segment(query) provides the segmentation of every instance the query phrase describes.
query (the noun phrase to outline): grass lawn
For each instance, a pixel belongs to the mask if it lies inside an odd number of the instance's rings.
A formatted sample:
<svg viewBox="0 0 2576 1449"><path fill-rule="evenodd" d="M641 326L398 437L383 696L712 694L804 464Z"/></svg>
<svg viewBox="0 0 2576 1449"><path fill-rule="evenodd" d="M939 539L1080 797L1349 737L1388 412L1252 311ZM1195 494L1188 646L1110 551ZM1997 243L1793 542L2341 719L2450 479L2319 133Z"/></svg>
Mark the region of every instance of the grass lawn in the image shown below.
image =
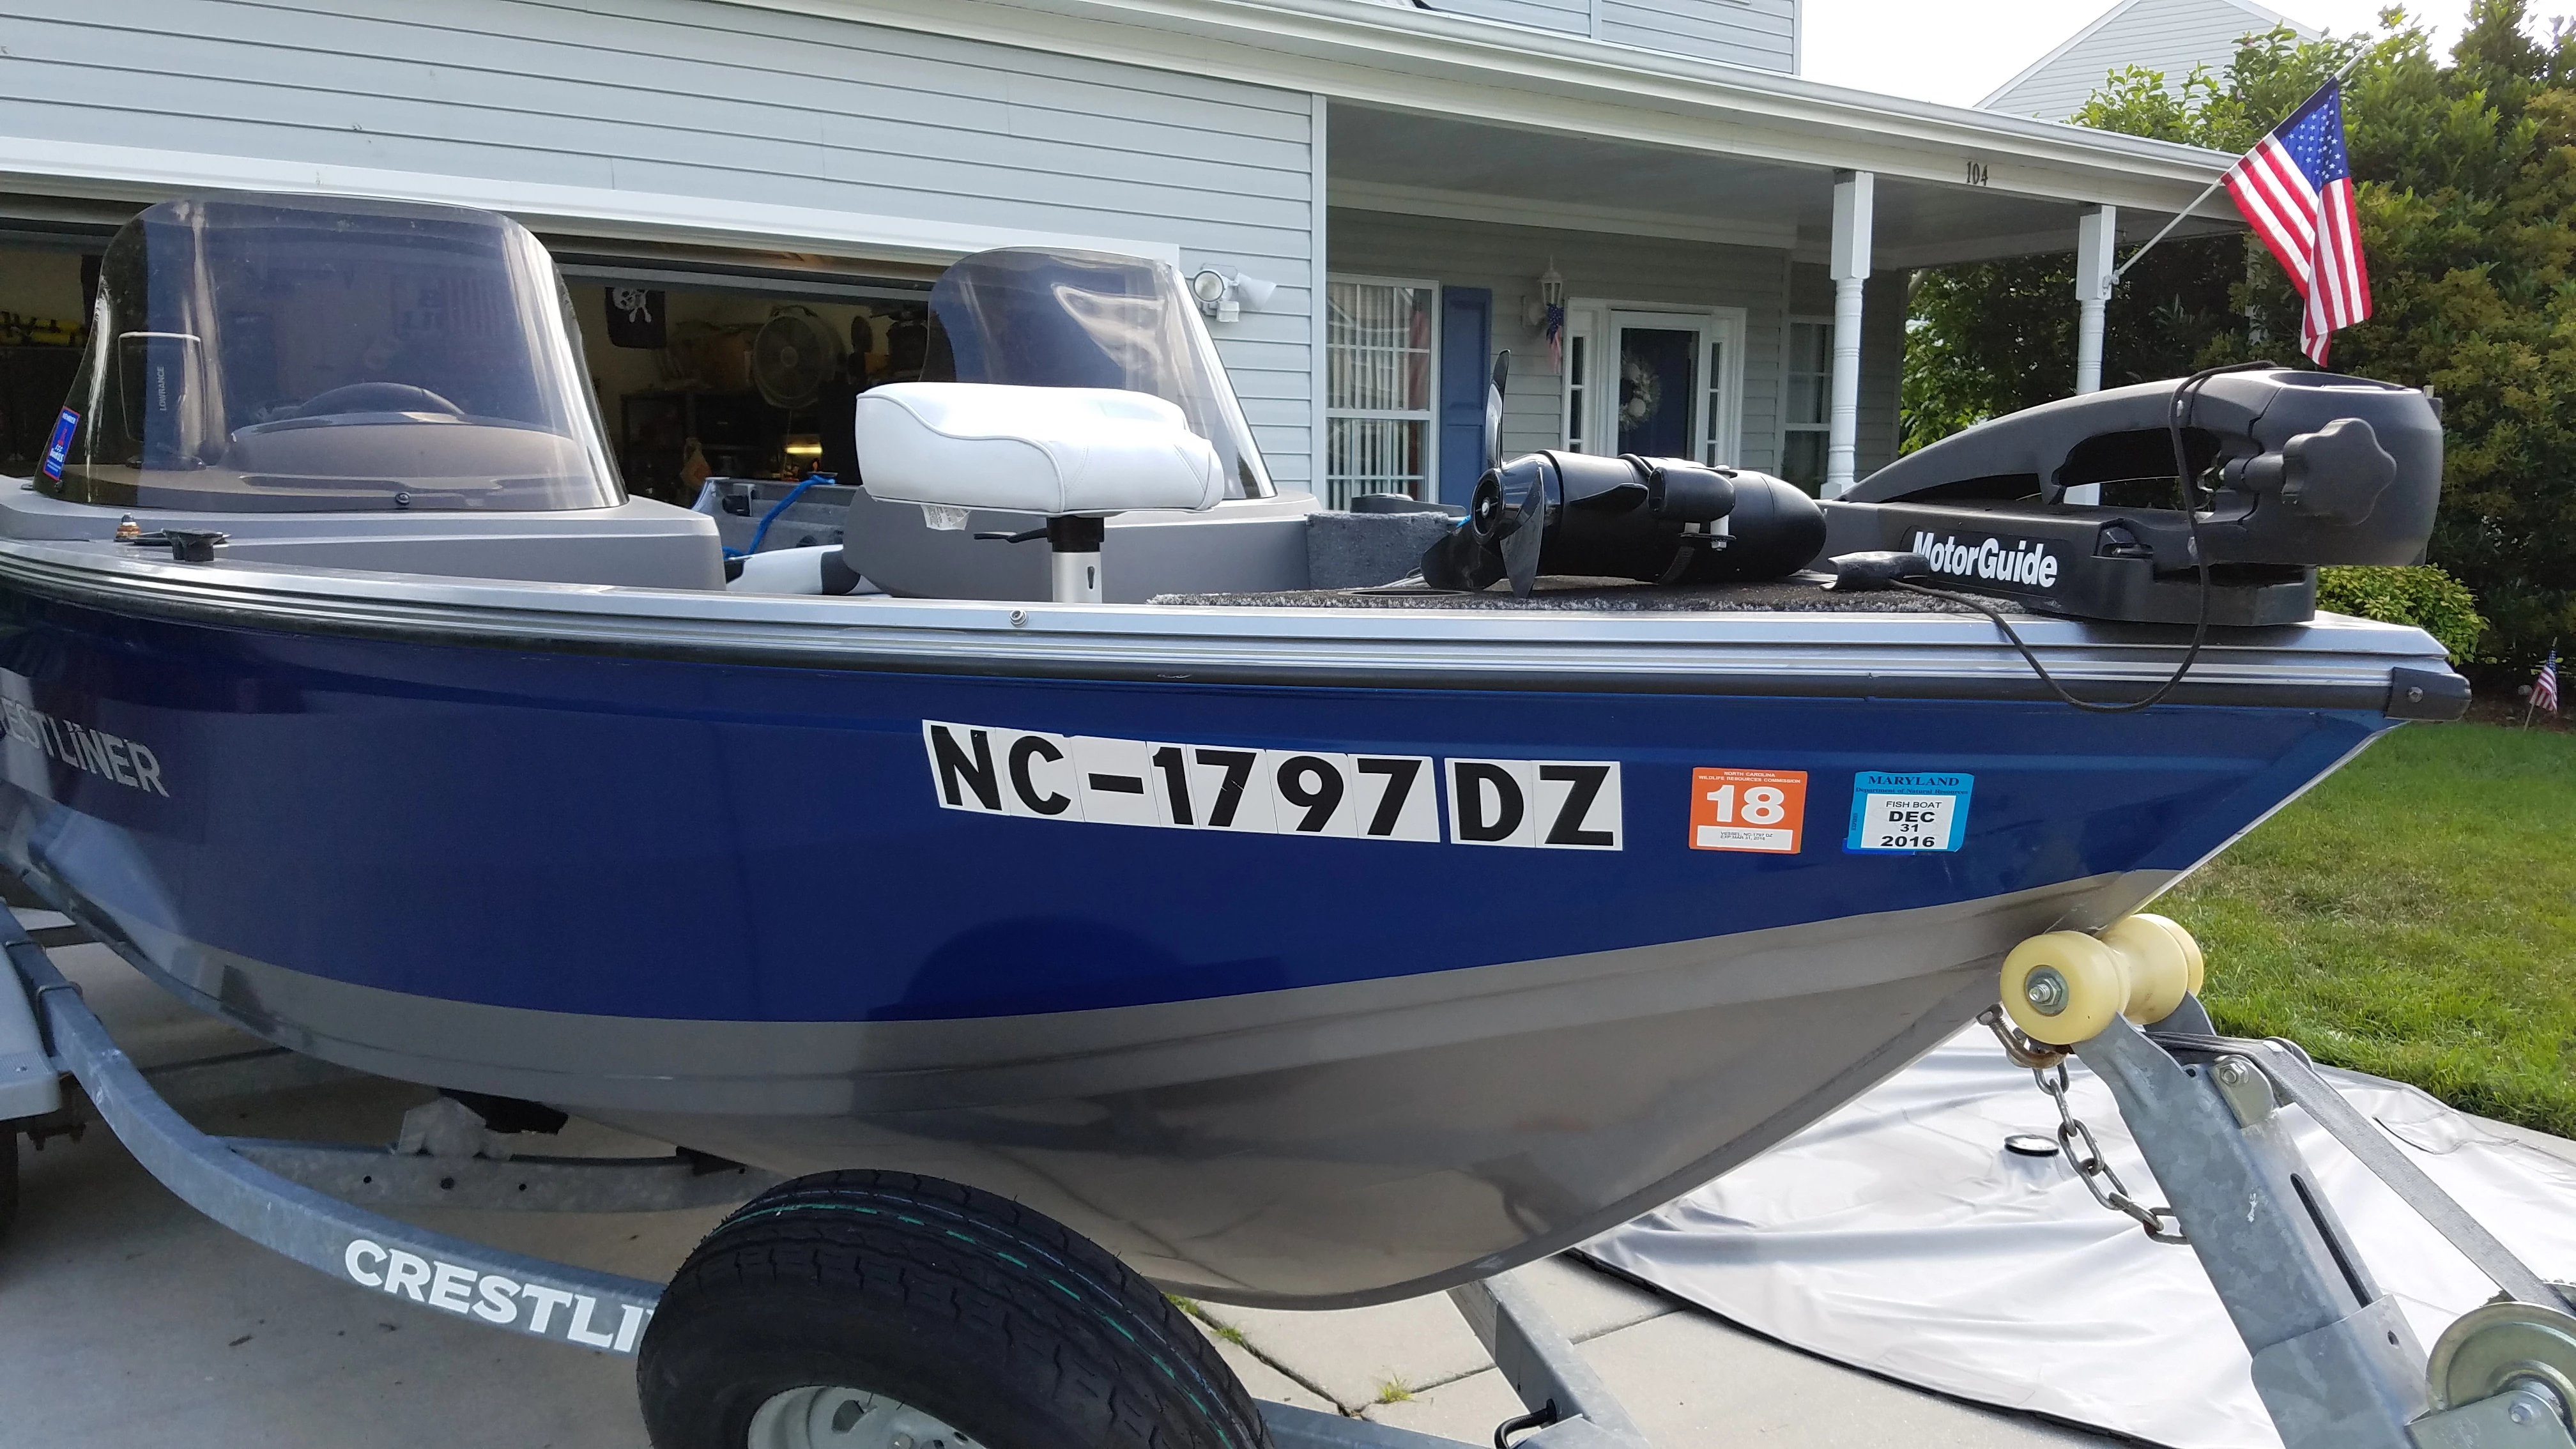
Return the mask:
<svg viewBox="0 0 2576 1449"><path fill-rule="evenodd" d="M2209 956L2206 1002L2224 1033L2295 1038L2321 1061L2416 1084L2461 1109L2576 1138L2576 733L2467 724L2404 726L2256 830L2157 906L2194 930Z"/></svg>

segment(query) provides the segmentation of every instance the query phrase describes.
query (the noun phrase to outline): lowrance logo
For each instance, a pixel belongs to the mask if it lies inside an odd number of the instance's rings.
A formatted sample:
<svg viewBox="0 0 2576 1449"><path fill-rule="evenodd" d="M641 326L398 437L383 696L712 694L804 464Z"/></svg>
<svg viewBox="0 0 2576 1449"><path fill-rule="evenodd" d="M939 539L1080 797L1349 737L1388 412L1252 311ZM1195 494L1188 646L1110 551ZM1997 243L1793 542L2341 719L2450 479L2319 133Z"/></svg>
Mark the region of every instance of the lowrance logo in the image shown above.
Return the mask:
<svg viewBox="0 0 2576 1449"><path fill-rule="evenodd" d="M1911 550L1925 557L1935 572L1960 577L2046 589L2053 587L2060 573L2060 560L2046 546L2025 540L2009 544L1991 535L1976 543L1963 545L1954 536L1936 540L1929 531L1916 532Z"/></svg>

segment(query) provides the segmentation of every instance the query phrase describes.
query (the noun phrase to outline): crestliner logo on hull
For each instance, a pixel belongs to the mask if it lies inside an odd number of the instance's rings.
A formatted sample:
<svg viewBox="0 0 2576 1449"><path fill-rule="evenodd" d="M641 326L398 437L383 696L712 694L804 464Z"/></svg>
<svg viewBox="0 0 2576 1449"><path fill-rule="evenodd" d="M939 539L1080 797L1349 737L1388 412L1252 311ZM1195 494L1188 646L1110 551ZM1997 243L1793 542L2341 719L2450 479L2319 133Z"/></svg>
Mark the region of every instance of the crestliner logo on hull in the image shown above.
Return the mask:
<svg viewBox="0 0 2576 1449"><path fill-rule="evenodd" d="M1954 536L1936 540L1929 531L1917 531L1910 548L1926 558L1935 572L1968 578L2041 588L2052 588L2060 575L2060 560L2045 545L2026 540L2008 544L2001 538L1989 536L1976 543L1962 545Z"/></svg>

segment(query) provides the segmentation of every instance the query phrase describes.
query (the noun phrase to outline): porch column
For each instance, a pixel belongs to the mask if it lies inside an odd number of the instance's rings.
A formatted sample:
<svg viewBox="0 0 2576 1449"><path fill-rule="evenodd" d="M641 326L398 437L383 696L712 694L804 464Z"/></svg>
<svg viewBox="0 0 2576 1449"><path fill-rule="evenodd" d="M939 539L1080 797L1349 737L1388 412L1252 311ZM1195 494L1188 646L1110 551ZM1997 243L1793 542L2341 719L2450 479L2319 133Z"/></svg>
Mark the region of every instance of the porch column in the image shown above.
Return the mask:
<svg viewBox="0 0 2576 1449"><path fill-rule="evenodd" d="M1828 447L1822 494L1829 499L1847 492L1855 483L1856 443L1864 290L1870 271L1874 174L1866 171L1836 172L1829 274L1835 285Z"/></svg>
<svg viewBox="0 0 2576 1449"><path fill-rule="evenodd" d="M2079 308L2075 394L2087 394L2100 389L2107 298L2116 282L2112 262L2116 235L2116 208L2106 205L2088 206L2080 216L2075 272L2075 287ZM2088 506L2100 503L2099 483L2066 488L2060 501Z"/></svg>
<svg viewBox="0 0 2576 1449"><path fill-rule="evenodd" d="M2079 306L2075 392L2080 395L2100 390L2106 303L2115 281L2113 265L2116 230L2116 208L2106 205L2087 206L2080 218L2075 271L2075 288Z"/></svg>

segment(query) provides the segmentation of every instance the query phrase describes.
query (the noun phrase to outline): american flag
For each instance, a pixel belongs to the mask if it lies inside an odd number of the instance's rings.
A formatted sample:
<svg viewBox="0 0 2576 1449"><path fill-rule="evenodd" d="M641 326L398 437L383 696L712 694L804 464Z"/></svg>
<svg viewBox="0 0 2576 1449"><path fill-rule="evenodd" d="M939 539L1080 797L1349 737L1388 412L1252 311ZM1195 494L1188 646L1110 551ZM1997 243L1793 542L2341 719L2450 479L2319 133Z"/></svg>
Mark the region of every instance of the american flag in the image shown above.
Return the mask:
<svg viewBox="0 0 2576 1449"><path fill-rule="evenodd" d="M2225 183L2239 210L2283 266L2306 303L2302 327L2302 351L2323 367L2333 331L2368 319L2372 306L2345 143L2339 81L2329 81L2270 133L2226 174Z"/></svg>
<svg viewBox="0 0 2576 1449"><path fill-rule="evenodd" d="M2559 708L2557 681L2557 654L2554 645L2533 684L2530 698L2534 708L2547 710L2554 714Z"/></svg>

